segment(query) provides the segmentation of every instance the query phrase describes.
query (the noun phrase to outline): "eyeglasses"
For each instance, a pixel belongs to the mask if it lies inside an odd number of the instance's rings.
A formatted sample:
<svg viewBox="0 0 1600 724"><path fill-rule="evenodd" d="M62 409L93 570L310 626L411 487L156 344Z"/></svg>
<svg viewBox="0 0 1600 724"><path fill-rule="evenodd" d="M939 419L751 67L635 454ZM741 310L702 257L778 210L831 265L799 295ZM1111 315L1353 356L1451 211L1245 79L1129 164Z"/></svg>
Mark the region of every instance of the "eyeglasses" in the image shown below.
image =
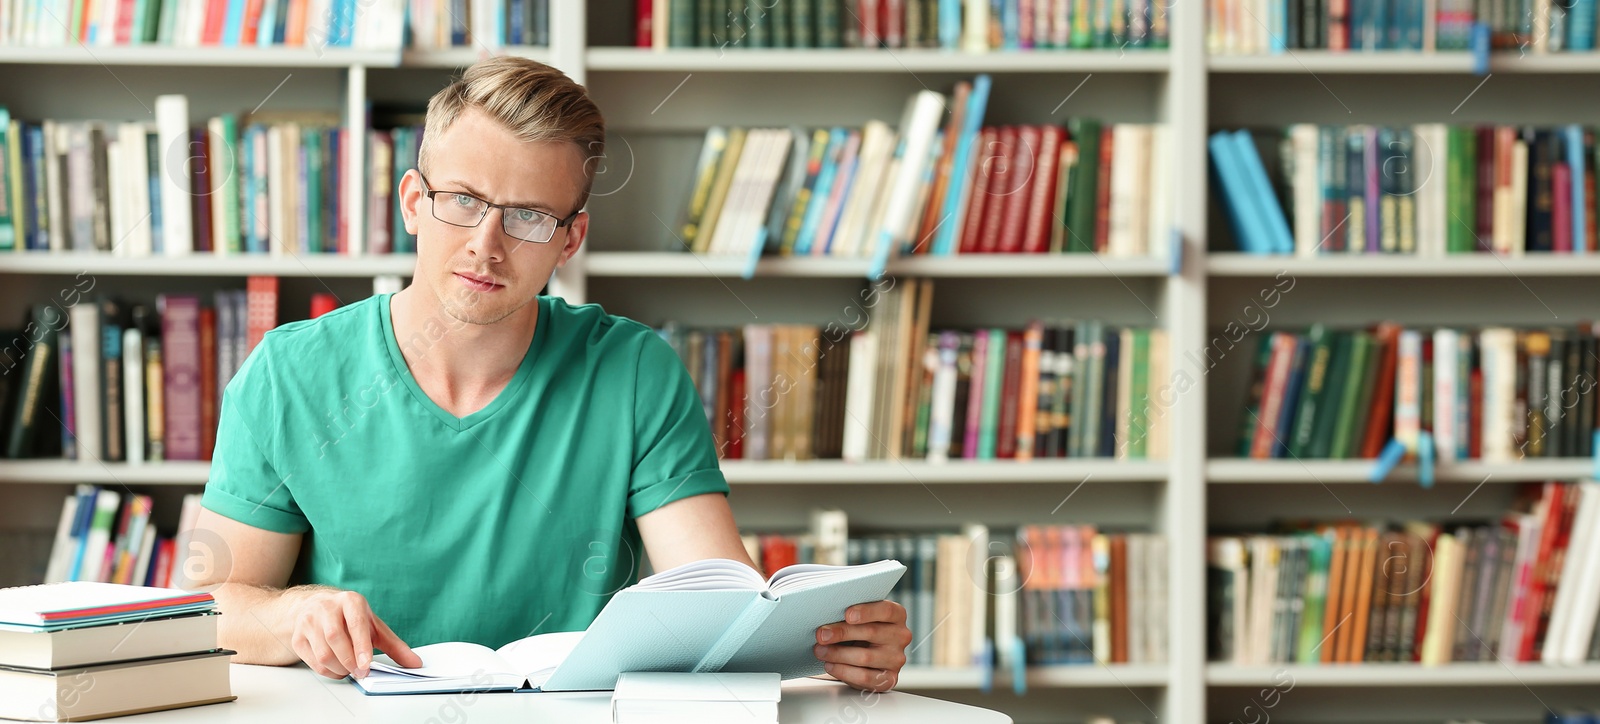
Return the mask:
<svg viewBox="0 0 1600 724"><path fill-rule="evenodd" d="M539 210L494 204L466 193L434 190L419 170L419 175L422 179L424 194L430 199L433 216L444 223L467 228L477 227L491 208L501 209L502 228L506 234L519 240L536 243L547 243L554 235L556 229L569 226L580 213L575 211L563 220Z"/></svg>

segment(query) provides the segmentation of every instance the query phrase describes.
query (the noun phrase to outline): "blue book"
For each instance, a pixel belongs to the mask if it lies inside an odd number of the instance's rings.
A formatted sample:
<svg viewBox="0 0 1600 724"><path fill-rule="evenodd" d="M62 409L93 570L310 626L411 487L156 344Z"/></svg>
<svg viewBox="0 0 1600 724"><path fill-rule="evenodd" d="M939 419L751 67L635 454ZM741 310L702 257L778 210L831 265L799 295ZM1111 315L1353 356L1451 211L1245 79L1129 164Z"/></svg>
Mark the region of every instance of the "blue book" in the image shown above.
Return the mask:
<svg viewBox="0 0 1600 724"><path fill-rule="evenodd" d="M222 45L230 47L237 47L240 43L242 30L245 0L229 0L225 15L222 38Z"/></svg>
<svg viewBox="0 0 1600 724"><path fill-rule="evenodd" d="M46 199L46 153L43 127L37 124L23 125L24 142L22 148L25 155L24 170L32 168L32 174L25 174L29 180L25 188L30 195L23 203L31 204L27 216L28 220L29 238L26 248L30 250L47 251L49 247L48 203Z"/></svg>
<svg viewBox="0 0 1600 724"><path fill-rule="evenodd" d="M938 27L940 47L946 50L955 50L959 48L961 21L961 0L938 0Z"/></svg>
<svg viewBox="0 0 1600 724"><path fill-rule="evenodd" d="M956 254L961 222L961 203L966 195L973 146L979 135L992 83L990 75L980 74L974 79L956 146L949 179L943 202L943 209L934 247L934 252L942 255Z"/></svg>
<svg viewBox="0 0 1600 724"><path fill-rule="evenodd" d="M1256 198L1255 206L1262 216L1269 246L1273 253L1290 254L1294 252L1293 237L1280 203L1273 189L1250 133L1244 129L1233 132L1233 139L1238 151L1247 180Z"/></svg>
<svg viewBox="0 0 1600 724"><path fill-rule="evenodd" d="M454 642L415 647L425 666L418 669L401 669L386 655L374 656L368 677L351 681L369 695L505 690L590 691L613 689L622 671L709 672L777 672L783 680L823 674L823 663L813 654L817 627L842 620L848 606L885 599L906 569L893 559L845 567L801 564L782 568L765 581L747 564L725 559L706 559L651 575L616 593L585 631L543 634L515 641L495 650L476 644Z"/></svg>
<svg viewBox="0 0 1600 724"><path fill-rule="evenodd" d="M278 5L280 0L263 0L260 19L258 26L256 43L258 47L271 47L275 41L275 29L277 25Z"/></svg>
<svg viewBox="0 0 1600 724"><path fill-rule="evenodd" d="M1276 441L1272 457L1277 458L1287 457L1288 453L1286 442L1290 438L1303 386L1309 354L1312 348L1311 342L1303 336L1297 336L1295 350L1278 420L1274 422L1276 429Z"/></svg>
<svg viewBox="0 0 1600 724"><path fill-rule="evenodd" d="M835 182L841 184L839 194L840 204L832 218L828 220L827 227L818 230L816 241L821 246L812 248L813 253L819 252L823 255L829 255L832 251L832 244L839 221L843 217L844 207L850 195L860 158L861 143L864 133L852 129L848 134L845 148L841 153L841 162L835 177Z"/></svg>
<svg viewBox="0 0 1600 724"><path fill-rule="evenodd" d="M1571 4L1567 12L1568 37L1566 51L1594 51L1596 24L1596 0L1570 0Z"/></svg>
<svg viewBox="0 0 1600 724"><path fill-rule="evenodd" d="M1218 132L1210 137L1208 144L1213 170L1224 201L1223 205L1228 214L1240 250L1252 254L1272 254L1272 248L1267 238L1260 215L1255 208L1255 198L1248 185L1234 146L1227 132Z"/></svg>
<svg viewBox="0 0 1600 724"><path fill-rule="evenodd" d="M848 136L848 131L842 127L834 127L830 132L828 145L808 205L802 218L802 223L794 243L793 256L804 256L810 254L813 240L817 233L837 169L840 151Z"/></svg>
<svg viewBox="0 0 1600 724"><path fill-rule="evenodd" d="M1570 209L1572 236L1572 253L1579 255L1586 253L1587 234L1585 194L1586 188L1584 152L1585 148L1583 127L1575 124L1564 127L1565 137L1564 145L1570 170Z"/></svg>

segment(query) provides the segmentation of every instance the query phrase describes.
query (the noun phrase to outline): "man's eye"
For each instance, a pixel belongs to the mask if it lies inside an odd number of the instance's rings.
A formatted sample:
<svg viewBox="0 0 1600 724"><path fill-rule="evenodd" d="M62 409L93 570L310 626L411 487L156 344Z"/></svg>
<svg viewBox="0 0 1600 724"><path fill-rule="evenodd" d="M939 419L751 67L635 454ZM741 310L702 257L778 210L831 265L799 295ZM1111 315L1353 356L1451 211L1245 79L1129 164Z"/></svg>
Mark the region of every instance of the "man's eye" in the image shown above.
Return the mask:
<svg viewBox="0 0 1600 724"><path fill-rule="evenodd" d="M475 200L471 197L459 194L453 194L452 197L456 204L463 207L468 207L473 206Z"/></svg>
<svg viewBox="0 0 1600 724"><path fill-rule="evenodd" d="M535 220L538 216L537 212L525 209L517 209L515 216L516 220L524 222L530 222Z"/></svg>

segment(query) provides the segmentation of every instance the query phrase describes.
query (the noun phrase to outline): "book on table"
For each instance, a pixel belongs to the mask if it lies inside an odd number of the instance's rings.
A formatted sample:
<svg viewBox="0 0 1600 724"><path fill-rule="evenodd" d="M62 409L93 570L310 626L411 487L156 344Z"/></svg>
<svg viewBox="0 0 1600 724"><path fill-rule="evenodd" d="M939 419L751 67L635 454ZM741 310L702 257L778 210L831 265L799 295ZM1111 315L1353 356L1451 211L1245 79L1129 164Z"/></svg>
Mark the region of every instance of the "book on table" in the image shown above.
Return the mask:
<svg viewBox="0 0 1600 724"><path fill-rule="evenodd" d="M669 672L625 672L618 678L612 699L612 719L615 724L699 724L716 721L720 724L778 724L781 695L780 676L775 673L691 673Z"/></svg>
<svg viewBox="0 0 1600 724"><path fill-rule="evenodd" d="M413 670L398 666L386 655L375 656L367 677L352 681L368 695L467 691L520 690L553 691L613 689L620 673L632 671L710 672L776 672L784 679L822 674L823 666L813 653L817 627L842 620L848 606L885 599L906 568L893 559L855 566L804 564L785 567L764 581L750 566L726 558L697 561L651 575L614 595L586 631L543 634L515 641L495 650L473 643L447 642L414 648L424 665Z"/></svg>

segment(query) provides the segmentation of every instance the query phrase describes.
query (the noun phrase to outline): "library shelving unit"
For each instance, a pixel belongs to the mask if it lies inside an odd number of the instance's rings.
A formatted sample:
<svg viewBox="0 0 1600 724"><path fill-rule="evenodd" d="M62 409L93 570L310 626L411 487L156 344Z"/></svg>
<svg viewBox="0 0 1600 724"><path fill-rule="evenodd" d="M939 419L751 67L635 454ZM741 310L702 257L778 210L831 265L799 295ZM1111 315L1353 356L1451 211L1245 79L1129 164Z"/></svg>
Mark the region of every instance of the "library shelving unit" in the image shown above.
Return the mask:
<svg viewBox="0 0 1600 724"><path fill-rule="evenodd" d="M1171 427L1169 458L1155 461L1082 460L935 464L918 461L725 462L739 524L750 530L801 529L812 506L842 507L854 530L951 530L968 521L1001 529L1027 523L1086 523L1163 533L1169 540L1168 663L1033 667L1022 697L1004 673L991 682L976 668L906 670L901 687L1004 710L1020 721L1075 721L1095 712L1130 721L1250 721L1246 706L1286 679L1295 684L1270 713L1279 721L1537 721L1548 705L1597 705L1600 666L1470 665L1238 666L1205 662L1205 534L1211 526L1255 527L1291 517L1483 517L1503 508L1516 481L1586 476L1591 462L1570 459L1442 466L1433 489L1419 488L1414 468L1401 467L1382 486L1367 483L1371 462L1230 459L1251 361L1241 347L1207 359L1215 335L1265 285L1286 277L1295 285L1269 313L1273 328L1392 319L1413 324L1557 323L1600 316L1600 258L1255 258L1228 251L1208 198L1205 138L1211 127L1277 127L1300 121L1343 123L1477 122L1570 123L1600 113L1600 56L1584 54L1494 58L1488 79L1475 75L1467 55L1295 52L1280 55L1206 57L1203 6L1171 3L1170 50L948 53L924 50L643 50L629 47L632 3L592 0L551 4L551 47L387 52L291 49L0 47L0 101L21 119L147 119L156 94L185 93L194 119L256 107L334 111L361 123L369 104L418 107L458 69L491 52L537 58L587 84L611 123L608 153L595 185L590 242L552 281L551 292L653 324L817 323L836 318L866 281L864 261L821 259L766 259L746 281L739 262L687 255L667 229L707 125L858 125L873 118L894 122L907 95L986 71L995 78L986 124L1064 122L1069 116L1170 124L1173 157L1170 196L1177 243L1142 260L1082 256L905 259L890 264L888 276L935 278L934 327L1017 326L1032 317L1096 319L1168 330L1176 391L1162 418ZM18 254L0 259L0 316L12 320L79 274L94 277L97 291L146 300L161 292L239 288L248 274L281 276L281 318L304 318L309 293L328 290L347 303L371 294L371 276L409 276L414 256L129 258ZM179 496L205 483L207 463L120 464L0 460L0 529L49 541L66 483L138 486L156 496L156 513L171 530ZM364 165L359 143L349 163Z"/></svg>

